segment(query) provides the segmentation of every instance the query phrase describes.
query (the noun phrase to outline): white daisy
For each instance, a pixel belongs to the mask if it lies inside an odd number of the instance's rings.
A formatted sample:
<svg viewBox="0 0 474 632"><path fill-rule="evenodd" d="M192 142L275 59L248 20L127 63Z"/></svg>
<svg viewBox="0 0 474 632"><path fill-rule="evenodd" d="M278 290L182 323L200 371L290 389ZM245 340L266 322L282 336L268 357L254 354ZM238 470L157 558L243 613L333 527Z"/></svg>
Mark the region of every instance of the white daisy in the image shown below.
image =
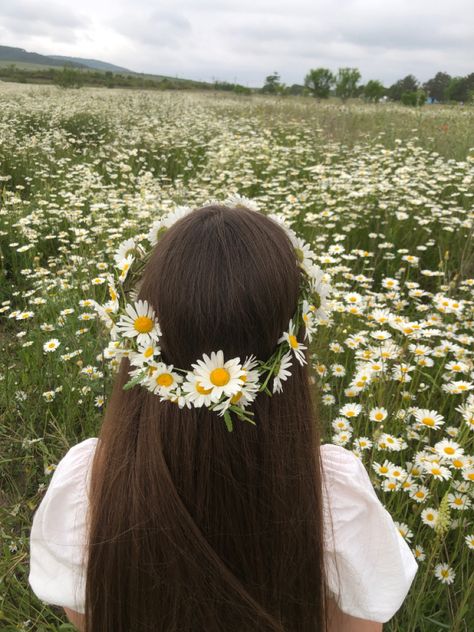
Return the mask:
<svg viewBox="0 0 474 632"><path fill-rule="evenodd" d="M257 212L259 211L258 205L255 201L243 196L237 194L233 194L225 200L225 204L231 206L238 208L240 207L244 207Z"/></svg>
<svg viewBox="0 0 474 632"><path fill-rule="evenodd" d="M225 363L223 351L219 350L217 353L213 351L210 358L207 354L203 354L203 360L198 360L196 364L192 364L193 369L201 384L206 389L212 389L211 398L212 402L218 402L223 393L226 397L232 396L240 390L245 381L240 377L246 372L242 370L239 357L230 359Z"/></svg>
<svg viewBox="0 0 474 632"><path fill-rule="evenodd" d="M209 406L212 402L211 396L213 388L207 389L203 387L197 375L190 371L186 375L185 381L183 382L182 389L184 396L188 402L196 407Z"/></svg>
<svg viewBox="0 0 474 632"><path fill-rule="evenodd" d="M388 412L384 407L378 407L371 409L371 410L369 414L369 418L371 421L380 422L384 421L387 418Z"/></svg>
<svg viewBox="0 0 474 632"><path fill-rule="evenodd" d="M165 228L169 228L176 222L180 219L188 214L193 211L193 208L186 206L181 205L176 207L174 211L170 212L162 218L162 224Z"/></svg>
<svg viewBox="0 0 474 632"><path fill-rule="evenodd" d="M309 274L310 269L314 266L314 260L315 256L309 245L301 238L297 236L294 240L293 244L295 249L295 253L299 262L300 266Z"/></svg>
<svg viewBox="0 0 474 632"><path fill-rule="evenodd" d="M345 404L339 411L339 414L343 415L350 418L353 417L358 416L362 410L362 406L359 404L351 403L347 403L349 404Z"/></svg>
<svg viewBox="0 0 474 632"><path fill-rule="evenodd" d="M435 566L434 573L435 577L439 579L441 583L448 584L453 584L455 576L455 570L446 563L440 563Z"/></svg>
<svg viewBox="0 0 474 632"><path fill-rule="evenodd" d="M170 401L174 403L178 404L179 408L183 408L185 405L188 409L192 407L192 405L183 393L182 387L178 385L175 389L163 390L160 396L160 401Z"/></svg>
<svg viewBox="0 0 474 632"><path fill-rule="evenodd" d="M284 341L288 342L289 346L293 351L299 363L303 365L307 363L303 352L307 347L301 344L297 339L294 332L294 325L291 318L289 324L289 328L287 332L284 332L282 336L278 340L278 344Z"/></svg>
<svg viewBox="0 0 474 632"><path fill-rule="evenodd" d="M421 511L421 519L424 524L433 528L434 528L438 519L439 511L433 508L429 507Z"/></svg>
<svg viewBox="0 0 474 632"><path fill-rule="evenodd" d="M163 395L165 393L175 389L177 385L183 381L183 378L177 373L173 371L173 365L167 365L161 362L155 365L151 365L149 369L150 375L144 380L144 384L149 390L155 394Z"/></svg>
<svg viewBox="0 0 474 632"><path fill-rule="evenodd" d="M446 459L454 459L464 454L464 448L460 447L458 443L450 439L443 439L435 444L434 449L441 455Z"/></svg>
<svg viewBox="0 0 474 632"><path fill-rule="evenodd" d="M134 238L129 238L121 243L118 248L114 255L114 259L116 266L120 266L123 261L129 259L133 260L137 257L141 256L145 254L143 248L136 242Z"/></svg>
<svg viewBox="0 0 474 632"><path fill-rule="evenodd" d="M314 315L316 311L316 307L308 302L305 298L302 305L302 316L305 326L305 334L304 338L309 340L311 343L313 333L316 331L316 326L315 322Z"/></svg>
<svg viewBox="0 0 474 632"><path fill-rule="evenodd" d="M120 335L131 338L136 336L138 345L148 345L159 339L161 332L155 313L154 308L145 300L139 300L132 305L128 303L125 308L126 314L122 314L116 326Z"/></svg>
<svg viewBox="0 0 474 632"><path fill-rule="evenodd" d="M60 343L58 339L54 338L44 343L43 348L44 352L51 352L55 350L59 347Z"/></svg>
<svg viewBox="0 0 474 632"><path fill-rule="evenodd" d="M278 370L276 374L273 379L273 393L277 392L282 392L282 386L281 382L286 380L291 374L291 372L287 370L291 365L291 352L289 351L282 356Z"/></svg>
<svg viewBox="0 0 474 632"><path fill-rule="evenodd" d="M143 367L144 364L149 364L153 362L154 356L160 355L161 349L158 345L151 343L145 344L138 345L138 351L130 350L128 356L132 365L136 367Z"/></svg>
<svg viewBox="0 0 474 632"><path fill-rule="evenodd" d="M413 414L418 423L422 425L427 427L436 429L444 424L444 420L443 416L438 413L434 410L422 409L416 409Z"/></svg>
<svg viewBox="0 0 474 632"><path fill-rule="evenodd" d="M310 285L312 293L315 295L314 302L315 307L317 308L314 314L315 318L319 320L325 320L328 318L329 310L329 304L328 297L332 290L329 275L316 265L312 263L308 268L307 272L310 278Z"/></svg>

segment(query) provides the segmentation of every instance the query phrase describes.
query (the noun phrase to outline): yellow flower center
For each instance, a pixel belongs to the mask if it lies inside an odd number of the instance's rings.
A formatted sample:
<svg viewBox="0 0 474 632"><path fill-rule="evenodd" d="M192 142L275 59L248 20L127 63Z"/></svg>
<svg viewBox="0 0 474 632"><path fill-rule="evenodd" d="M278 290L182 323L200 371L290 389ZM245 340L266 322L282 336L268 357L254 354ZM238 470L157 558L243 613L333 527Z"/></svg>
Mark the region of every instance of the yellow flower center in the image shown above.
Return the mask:
<svg viewBox="0 0 474 632"><path fill-rule="evenodd" d="M374 416L377 421L378 421L382 420L384 416L383 415L381 412L377 412Z"/></svg>
<svg viewBox="0 0 474 632"><path fill-rule="evenodd" d="M116 300L117 296L116 292L115 292L111 286L109 286L109 293L112 300Z"/></svg>
<svg viewBox="0 0 474 632"><path fill-rule="evenodd" d="M292 348L298 348L298 342L295 335L289 335L289 339L290 345Z"/></svg>
<svg viewBox="0 0 474 632"><path fill-rule="evenodd" d="M442 471L438 468L434 467L433 469L432 467L431 473L435 475L442 473L440 472Z"/></svg>
<svg viewBox="0 0 474 632"><path fill-rule="evenodd" d="M229 382L230 378L230 374L226 369L222 368L215 368L210 374L210 380L214 385L219 386L223 386Z"/></svg>
<svg viewBox="0 0 474 632"><path fill-rule="evenodd" d="M153 327L153 323L152 319L147 316L140 316L135 319L134 324L134 328L140 333L147 333L151 331Z"/></svg>
<svg viewBox="0 0 474 632"><path fill-rule="evenodd" d="M417 491L415 494L416 497L419 498L423 498L424 496L424 492L422 491Z"/></svg>
<svg viewBox="0 0 474 632"><path fill-rule="evenodd" d="M459 468L463 466L463 462L461 460L457 459L456 459L452 461L453 466L457 468Z"/></svg>
<svg viewBox="0 0 474 632"><path fill-rule="evenodd" d="M154 351L153 347L148 347L144 352L144 356L148 358L149 357L153 355L153 351Z"/></svg>
<svg viewBox="0 0 474 632"><path fill-rule="evenodd" d="M174 381L172 375L168 373L162 373L155 379L158 385L167 387L171 385Z"/></svg>
<svg viewBox="0 0 474 632"><path fill-rule="evenodd" d="M455 449L450 446L448 446L444 448L444 452L448 454L453 454L455 453Z"/></svg>
<svg viewBox="0 0 474 632"><path fill-rule="evenodd" d="M232 396L231 401L232 404L234 404L238 402L241 397L243 393L241 391Z"/></svg>
<svg viewBox="0 0 474 632"><path fill-rule="evenodd" d="M429 417L425 417L421 420L422 422L422 423L428 426L434 426L435 424L433 418Z"/></svg>
<svg viewBox="0 0 474 632"><path fill-rule="evenodd" d="M382 473L386 473L388 472L388 468L384 466L381 466L380 468L380 472Z"/></svg>
<svg viewBox="0 0 474 632"><path fill-rule="evenodd" d="M195 387L196 385L196 390L201 394L206 395L212 392L212 389L206 389L197 381L196 380Z"/></svg>

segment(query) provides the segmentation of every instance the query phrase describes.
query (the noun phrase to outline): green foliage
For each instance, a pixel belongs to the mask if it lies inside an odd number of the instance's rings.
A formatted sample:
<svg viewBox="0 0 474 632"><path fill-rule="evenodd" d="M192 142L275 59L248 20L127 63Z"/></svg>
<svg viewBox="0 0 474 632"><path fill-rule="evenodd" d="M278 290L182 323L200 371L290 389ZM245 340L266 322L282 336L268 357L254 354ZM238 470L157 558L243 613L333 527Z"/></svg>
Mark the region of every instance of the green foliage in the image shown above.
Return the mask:
<svg viewBox="0 0 474 632"><path fill-rule="evenodd" d="M368 101L377 102L384 96L386 91L385 88L381 82L377 80L369 80L363 88L363 95Z"/></svg>
<svg viewBox="0 0 474 632"><path fill-rule="evenodd" d="M336 81L335 93L343 102L349 98L356 96L357 90L357 84L361 77L360 71L356 68L344 67L346 68L339 68Z"/></svg>
<svg viewBox="0 0 474 632"><path fill-rule="evenodd" d="M64 66L62 71L56 73L54 80L54 84L62 88L81 88L84 84L84 78L83 74L79 71L73 68L68 66Z"/></svg>
<svg viewBox="0 0 474 632"><path fill-rule="evenodd" d="M450 83L451 79L450 75L446 73L442 72L438 72L434 77L423 84L423 88L427 93L431 97L435 99L439 102L443 102L447 100L446 91Z"/></svg>
<svg viewBox="0 0 474 632"><path fill-rule="evenodd" d="M312 69L308 72L304 80L304 84L311 95L319 99L328 99L331 89L335 83L335 77L329 69L321 67L320 68Z"/></svg>
<svg viewBox="0 0 474 632"><path fill-rule="evenodd" d="M464 78L459 76L451 78L447 87L445 94L448 100L460 102L473 102L474 84L474 73L472 73Z"/></svg>
<svg viewBox="0 0 474 632"><path fill-rule="evenodd" d="M388 89L387 93L389 97L394 100L401 100L402 94L414 92L418 91L419 81L411 74L399 80Z"/></svg>
<svg viewBox="0 0 474 632"><path fill-rule="evenodd" d="M267 76L265 80L264 86L262 87L261 92L268 94L281 94L282 92L283 85L280 81L280 77L279 73L275 71L273 74Z"/></svg>
<svg viewBox="0 0 474 632"><path fill-rule="evenodd" d="M426 92L423 90L417 89L419 90L408 92L402 93L400 101L405 105L414 106L421 106L425 104L426 100Z"/></svg>
<svg viewBox="0 0 474 632"><path fill-rule="evenodd" d="M364 348L346 344L348 335L355 331L379 344L370 334L388 326L373 322L367 314L379 304L371 291L386 276L398 278L402 292L390 300L393 312L418 322L434 312L429 342L472 360L472 287L465 284L466 308L462 318L436 309L432 300L435 293L457 297L461 280L474 277L472 239L469 235L472 210L472 136L474 109L448 105L416 111L391 102L382 108L370 103L357 103L349 109L310 99L237 99L232 88L215 99L206 96L97 89L62 92L38 87L24 91L21 86L2 96L0 107L0 301L6 308L1 315L0 443L2 447L0 529L3 546L0 569L4 589L0 597L0 630L17 631L29 620L29 631L70 630L62 609L44 605L32 595L28 583L28 535L33 514L51 478L44 468L57 463L71 445L88 436L97 436L104 410L96 399L109 393L113 377L99 356L104 342L94 321L81 318L93 309L78 302L83 298L103 302L107 288L90 280L107 274L114 265L112 254L121 239L146 230L150 219L160 212L163 203L196 204L230 190L250 195L257 191L266 210L287 212L296 230L316 248L328 269L334 268L339 292L360 292L364 300L335 313L335 327L322 329L313 342L328 370L326 380L339 403L349 379L331 376L331 363L340 362L351 373ZM386 627L388 632L468 631L473 614L472 550L467 550L459 525L447 533L442 550L436 550L430 527L419 522L420 507L410 506L407 493L376 490L396 520L418 525L410 545L426 541L426 558L407 600ZM417 367L409 384L380 383L361 400L365 407L382 403L391 408L384 429L399 435L411 421L396 414L429 401L459 434L457 440L472 454L472 433L454 407L467 397L440 392L447 351L432 355L437 370ZM416 444L412 439L408 451L385 453L372 448L364 456L371 478L370 457L404 463L412 459ZM441 585L432 573L438 554L457 567L453 586ZM365 414L353 420L354 436L374 436L373 424ZM333 406L320 407L327 439L331 442ZM436 506L442 496L439 481L431 481L429 505ZM54 336L62 342L55 355L43 352L43 343ZM442 430L424 429L419 447L431 448L431 431L441 436ZM403 259L406 253L421 257L418 267ZM32 317L15 318L13 310L32 310ZM455 342L463 326L467 326L464 344ZM343 349L340 356L329 348L337 341ZM393 327L390 339L397 341L403 334ZM60 354L74 351L79 355L63 361ZM52 402L43 395L56 389ZM423 276L426 269L441 276ZM90 364L95 373L81 372Z"/></svg>

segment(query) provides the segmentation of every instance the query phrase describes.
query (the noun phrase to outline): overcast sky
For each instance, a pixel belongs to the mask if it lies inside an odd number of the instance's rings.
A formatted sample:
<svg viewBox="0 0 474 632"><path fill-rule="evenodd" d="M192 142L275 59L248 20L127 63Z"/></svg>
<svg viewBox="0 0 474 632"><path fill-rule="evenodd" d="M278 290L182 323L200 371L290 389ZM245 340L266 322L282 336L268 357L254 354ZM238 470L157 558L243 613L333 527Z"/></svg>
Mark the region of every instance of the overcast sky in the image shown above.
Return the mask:
<svg viewBox="0 0 474 632"><path fill-rule="evenodd" d="M474 0L271 0L125 0L83 0L74 3L67 0L0 0L0 44L19 47L32 52L93 58L123 66L131 70L207 81L224 80L250 86L261 86L266 76L277 70L285 84L302 83L309 69L324 66L335 72L342 66L359 67L363 82L377 78L387 86L408 74L413 74L421 81L426 81L439 70L454 75L465 75L474 71Z"/></svg>

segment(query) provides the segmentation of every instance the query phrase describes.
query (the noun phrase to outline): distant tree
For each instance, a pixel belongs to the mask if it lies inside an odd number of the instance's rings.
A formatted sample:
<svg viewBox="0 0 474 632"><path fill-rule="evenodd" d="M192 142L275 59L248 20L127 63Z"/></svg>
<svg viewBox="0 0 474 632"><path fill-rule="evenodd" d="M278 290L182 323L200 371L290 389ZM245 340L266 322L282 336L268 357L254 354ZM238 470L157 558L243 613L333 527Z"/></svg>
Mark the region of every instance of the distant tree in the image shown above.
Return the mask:
<svg viewBox="0 0 474 632"><path fill-rule="evenodd" d="M304 80L304 85L310 94L319 100L319 99L328 98L331 88L335 83L335 78L332 72L326 68L319 67L315 69L311 69L307 74Z"/></svg>
<svg viewBox="0 0 474 632"><path fill-rule="evenodd" d="M261 92L271 94L276 94L280 93L282 86L280 82L280 77L279 73L275 72L274 73L266 77L264 86L263 86Z"/></svg>
<svg viewBox="0 0 474 632"><path fill-rule="evenodd" d="M105 82L107 87L109 88L113 88L115 84L114 81L114 75L112 71L108 70L105 73Z"/></svg>
<svg viewBox="0 0 474 632"><path fill-rule="evenodd" d="M425 90L420 89L413 91L407 91L402 93L400 101L405 105L416 106L422 106L426 101L427 96Z"/></svg>
<svg viewBox="0 0 474 632"><path fill-rule="evenodd" d="M335 90L336 94L343 102L347 99L356 95L357 89L357 84L361 77L360 71L356 68L344 67L346 68L339 68L336 80L336 88Z"/></svg>
<svg viewBox="0 0 474 632"><path fill-rule="evenodd" d="M376 80L369 80L363 88L363 94L366 99L370 101L377 102L385 95L386 89L380 81Z"/></svg>
<svg viewBox="0 0 474 632"><path fill-rule="evenodd" d="M58 86L64 88L80 88L84 83L85 76L79 71L71 67L64 66L61 71L55 71L53 83Z"/></svg>
<svg viewBox="0 0 474 632"><path fill-rule="evenodd" d="M468 102L473 99L474 85L474 72L464 77L452 77L446 90L446 96L448 100L463 102Z"/></svg>
<svg viewBox="0 0 474 632"><path fill-rule="evenodd" d="M252 91L249 87L243 86L239 84L234 84L233 92L237 94L241 94L248 95L252 93Z"/></svg>
<svg viewBox="0 0 474 632"><path fill-rule="evenodd" d="M387 96L394 100L401 100L401 95L405 92L415 92L418 90L419 84L418 80L414 76L410 74L404 78L399 80L394 84L387 89Z"/></svg>
<svg viewBox="0 0 474 632"><path fill-rule="evenodd" d="M298 96L299 95L303 95L305 92L305 86L303 85L297 84L293 84L287 88L287 93L290 95L294 95Z"/></svg>
<svg viewBox="0 0 474 632"><path fill-rule="evenodd" d="M446 90L449 84L451 79L450 75L444 72L438 72L435 76L423 84L423 89L427 92L429 96L435 99L440 102L446 101Z"/></svg>

